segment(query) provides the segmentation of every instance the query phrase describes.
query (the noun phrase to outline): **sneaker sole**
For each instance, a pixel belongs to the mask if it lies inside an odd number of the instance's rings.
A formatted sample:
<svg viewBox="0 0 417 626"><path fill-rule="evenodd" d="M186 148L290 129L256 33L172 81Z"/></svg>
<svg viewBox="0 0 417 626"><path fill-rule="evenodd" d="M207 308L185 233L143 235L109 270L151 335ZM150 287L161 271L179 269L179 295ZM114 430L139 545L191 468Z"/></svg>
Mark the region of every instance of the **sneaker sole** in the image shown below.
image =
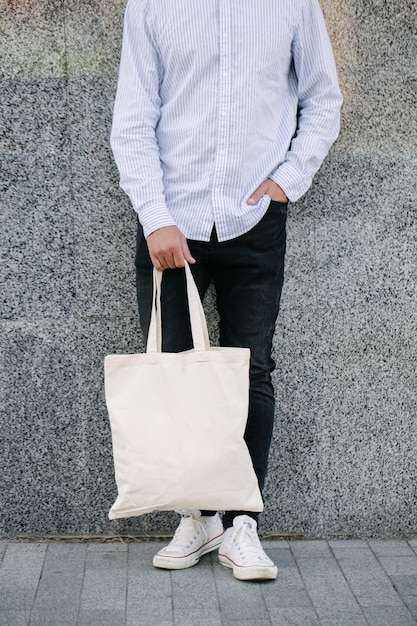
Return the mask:
<svg viewBox="0 0 417 626"><path fill-rule="evenodd" d="M177 557L167 556L167 557L157 554L153 557L153 567L172 570L185 569L197 565L201 557L210 552L218 549L222 541L223 533L217 537L216 537L196 551L184 557Z"/></svg>
<svg viewBox="0 0 417 626"><path fill-rule="evenodd" d="M277 566L250 566L244 567L236 565L223 555L219 555L219 560L222 565L233 570L233 575L236 579L244 581L247 580L275 580L278 574L278 570Z"/></svg>

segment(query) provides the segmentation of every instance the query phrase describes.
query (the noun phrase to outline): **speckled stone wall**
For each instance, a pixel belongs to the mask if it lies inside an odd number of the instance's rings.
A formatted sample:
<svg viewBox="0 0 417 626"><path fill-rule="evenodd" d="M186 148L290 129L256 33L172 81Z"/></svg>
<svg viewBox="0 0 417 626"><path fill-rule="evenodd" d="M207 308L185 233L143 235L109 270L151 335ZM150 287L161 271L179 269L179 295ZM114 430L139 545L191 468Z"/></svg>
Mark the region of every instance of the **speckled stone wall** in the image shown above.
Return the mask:
<svg viewBox="0 0 417 626"><path fill-rule="evenodd" d="M1 497L0 532L4 535L136 532L165 532L173 528L174 514L156 514L116 524L108 521L107 512L115 497L109 425L103 397L103 357L108 353L137 351L142 347L135 302L133 260L135 217L118 185L118 176L109 148L109 132L119 56L124 0L0 0L0 72L1 306ZM317 537L336 535L391 536L417 533L416 320L417 243L416 114L417 3L413 0L321 0L334 47L345 101L341 135L308 194L290 208L286 282L275 342L277 409L263 529ZM212 293L206 303L211 329L216 335Z"/></svg>

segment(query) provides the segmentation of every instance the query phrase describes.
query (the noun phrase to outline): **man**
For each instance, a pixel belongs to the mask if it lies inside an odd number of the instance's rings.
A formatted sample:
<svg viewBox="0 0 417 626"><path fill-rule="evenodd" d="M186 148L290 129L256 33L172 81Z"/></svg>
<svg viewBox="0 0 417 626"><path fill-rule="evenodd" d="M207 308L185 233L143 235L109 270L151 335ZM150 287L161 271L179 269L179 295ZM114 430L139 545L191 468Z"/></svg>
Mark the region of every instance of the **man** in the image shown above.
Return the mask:
<svg viewBox="0 0 417 626"><path fill-rule="evenodd" d="M216 290L221 345L251 348L249 413L245 437L261 490L264 484L274 416L274 396L270 375L274 365L271 357L272 341L283 282L287 204L305 193L338 133L341 99L333 56L318 0L128 0L126 10L122 54L111 141L123 188L127 192L140 220L136 256L138 305L145 338L148 331L152 293L152 267L165 271L163 294L163 351L189 350L191 342L183 275L184 260L190 263L201 298L212 281ZM171 543L154 557L154 566L176 570L195 565L202 555L219 547L219 559L238 579L274 579L278 570L262 549L257 533L257 515L247 511L226 511L222 523L217 511L182 511L182 519Z"/></svg>

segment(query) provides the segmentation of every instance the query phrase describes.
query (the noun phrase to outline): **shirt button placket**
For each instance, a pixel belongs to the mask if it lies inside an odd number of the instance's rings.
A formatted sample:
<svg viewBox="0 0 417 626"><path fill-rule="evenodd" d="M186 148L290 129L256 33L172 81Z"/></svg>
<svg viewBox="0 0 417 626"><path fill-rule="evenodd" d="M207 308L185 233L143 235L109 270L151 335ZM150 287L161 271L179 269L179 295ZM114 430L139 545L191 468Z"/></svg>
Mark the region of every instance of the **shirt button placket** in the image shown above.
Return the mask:
<svg viewBox="0 0 417 626"><path fill-rule="evenodd" d="M216 146L216 155L213 184L214 198L214 212L216 223L221 231L222 218L225 213L224 201L222 197L222 191L224 190L227 174L227 159L229 136L230 92L230 11L229 0L219 0L219 70L218 119L218 128Z"/></svg>

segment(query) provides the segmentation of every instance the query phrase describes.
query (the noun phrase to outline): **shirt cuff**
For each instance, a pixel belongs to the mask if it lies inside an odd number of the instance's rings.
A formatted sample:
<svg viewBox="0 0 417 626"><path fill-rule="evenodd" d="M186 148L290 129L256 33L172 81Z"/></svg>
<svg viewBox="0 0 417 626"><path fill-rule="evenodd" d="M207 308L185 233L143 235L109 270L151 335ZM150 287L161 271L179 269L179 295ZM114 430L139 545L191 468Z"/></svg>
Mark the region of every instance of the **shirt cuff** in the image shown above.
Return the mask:
<svg viewBox="0 0 417 626"><path fill-rule="evenodd" d="M285 162L277 168L274 173L269 176L269 178L282 188L288 198L292 202L294 202L300 198L309 188L311 184L311 180L306 180L300 176L299 172L288 162Z"/></svg>
<svg viewBox="0 0 417 626"><path fill-rule="evenodd" d="M139 220L142 226L145 238L153 232L163 227L176 225L167 208L166 205L161 203L162 204L155 204L140 208L140 210L137 210Z"/></svg>

